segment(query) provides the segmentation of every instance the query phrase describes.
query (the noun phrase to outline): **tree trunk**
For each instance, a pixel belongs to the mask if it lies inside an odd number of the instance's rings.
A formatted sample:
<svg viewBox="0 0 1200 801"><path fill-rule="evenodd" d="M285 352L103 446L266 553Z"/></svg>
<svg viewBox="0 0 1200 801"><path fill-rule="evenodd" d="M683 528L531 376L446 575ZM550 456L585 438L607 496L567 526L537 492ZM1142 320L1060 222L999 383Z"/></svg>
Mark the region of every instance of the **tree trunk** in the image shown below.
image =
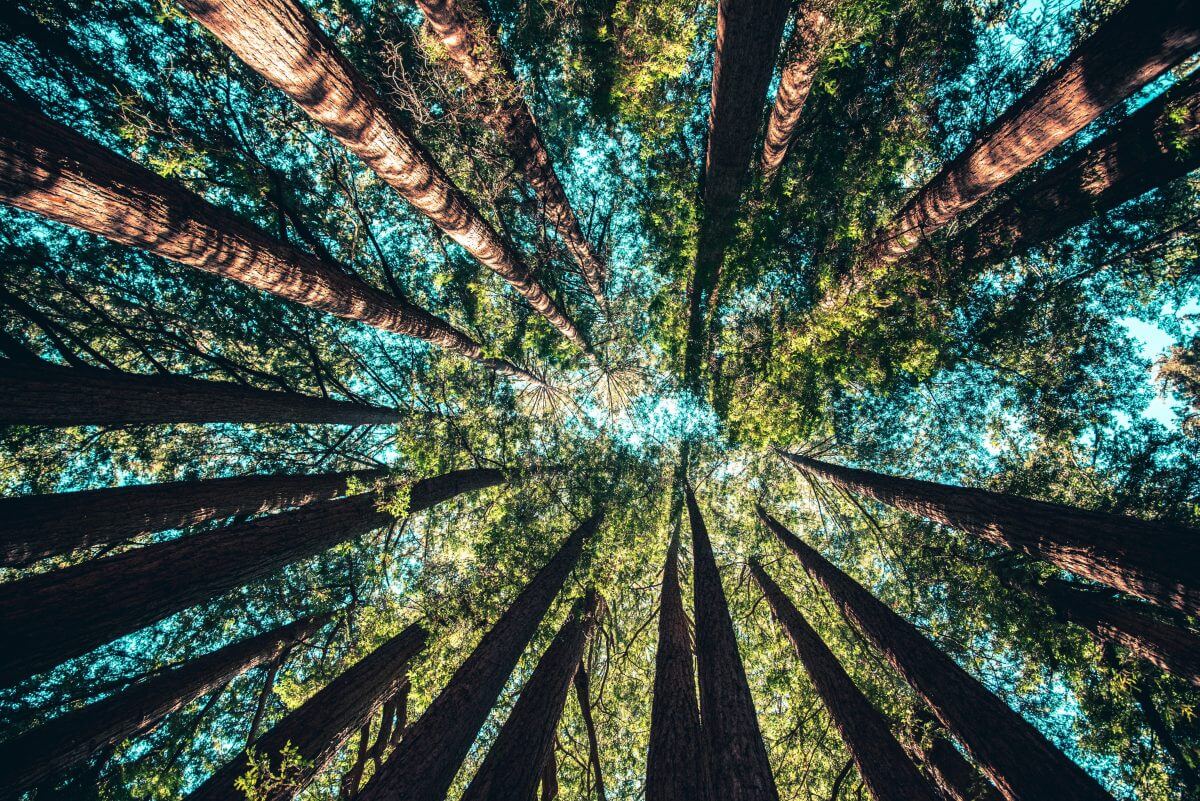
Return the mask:
<svg viewBox="0 0 1200 801"><path fill-rule="evenodd" d="M685 496L693 539L696 648L702 738L711 776L713 798L731 801L778 801L778 795L737 644L736 637L706 528L692 491L688 486Z"/></svg>
<svg viewBox="0 0 1200 801"><path fill-rule="evenodd" d="M286 565L318 554L334 545L392 522L392 515L377 508L381 498L370 492L334 500L318 501L291 511L147 546L0 585L0 640L9 646L0 654L0 686L8 686L197 604L202 603L252 581L265 578ZM428 505L427 497L442 499L446 494L443 484L433 479L424 489L414 485L409 510L418 510ZM463 470L441 476L449 486L463 487ZM465 489L499 483L489 478Z"/></svg>
<svg viewBox="0 0 1200 801"><path fill-rule="evenodd" d="M559 794L558 774L556 754L553 747L541 771L541 790L540 797L541 801L556 801Z"/></svg>
<svg viewBox="0 0 1200 801"><path fill-rule="evenodd" d="M225 277L298 303L384 330L417 337L504 373L530 380L528 375L508 363L486 358L480 345L444 321L401 298L392 297L347 274L346 270L276 239L182 187L35 112L0 98L0 116L8 121L0 135L0 201L126 245L145 250L163 258Z"/></svg>
<svg viewBox="0 0 1200 801"><path fill-rule="evenodd" d="M941 801L938 794L910 760L891 732L887 720L860 691L835 656L758 562L751 561L751 572L764 593L777 619L783 627L852 756L864 782L876 801Z"/></svg>
<svg viewBox="0 0 1200 801"><path fill-rule="evenodd" d="M602 610L602 603L593 591L579 601L530 676L479 769L462 796L462 801L527 801L535 795L542 770L552 752L559 722L573 678L579 666L587 640Z"/></svg>
<svg viewBox="0 0 1200 801"><path fill-rule="evenodd" d="M585 728L589 750L589 760L594 777L597 801L606 801L606 795L597 733L593 717L590 696L589 679L582 660L574 676L574 684L578 703Z"/></svg>
<svg viewBox="0 0 1200 801"><path fill-rule="evenodd" d="M328 621L328 616L307 618L263 634L228 645L77 710L70 711L0 745L0 785L15 796L45 780L60 776L71 767L105 749L148 732L164 717L247 671L276 658L293 643L313 633Z"/></svg>
<svg viewBox="0 0 1200 801"><path fill-rule="evenodd" d="M181 528L236 515L255 515L345 495L352 481L371 482L387 474L382 470L362 470L312 475L254 475L118 487L73 492L0 498L0 565L24 566L43 558L67 554L78 549L121 543L133 538L155 532Z"/></svg>
<svg viewBox="0 0 1200 801"><path fill-rule="evenodd" d="M423 147L389 115L384 102L296 0L181 0L180 5L255 71L289 97L411 204L476 259L506 280L562 334L590 356L590 345L533 275L512 246L499 236Z"/></svg>
<svg viewBox="0 0 1200 801"><path fill-rule="evenodd" d="M759 508L759 517L797 557L811 577L828 591L838 608L887 659L970 753L1008 801L1039 801L1059 798L1077 801L1113 801L1112 796L1052 744L1039 731L950 659L911 625Z"/></svg>
<svg viewBox="0 0 1200 801"><path fill-rule="evenodd" d="M408 665L425 645L427 634L421 626L413 623L332 681L299 707L288 714L250 746L257 760L268 760L272 775L283 776L283 781L248 794L259 801L290 801L335 757L341 748L408 679ZM247 748L216 772L187 797L191 801L243 801L249 795L236 787L234 782L247 773L250 766ZM301 758L287 763L283 757L284 746L290 746Z"/></svg>
<svg viewBox="0 0 1200 801"><path fill-rule="evenodd" d="M1002 796L954 746L945 735L944 729L935 718L921 710L917 717L926 727L925 737L929 743L928 747L911 738L905 741L906 749L927 768L940 791L948 801L1002 801Z"/></svg>
<svg viewBox="0 0 1200 801"><path fill-rule="evenodd" d="M578 526L555 555L530 582L457 670L443 690L413 725L389 758L365 787L360 798L365 801L443 801L454 777L523 651L579 558L585 541L593 535L603 516L596 514Z"/></svg>
<svg viewBox="0 0 1200 801"><path fill-rule="evenodd" d="M1200 586L1194 566L1200 563L1200 530L1029 499L1013 495L897 477L824 463L811 458L781 452L796 468L858 494L966 532L991 542L1047 561L1060 568L1112 588L1188 614L1200 614Z"/></svg>
<svg viewBox="0 0 1200 801"><path fill-rule="evenodd" d="M798 10L793 30L787 47L790 57L782 71L774 105L766 129L761 167L765 176L770 177L776 173L784 160L820 64L822 39L830 19L821 9L807 7Z"/></svg>

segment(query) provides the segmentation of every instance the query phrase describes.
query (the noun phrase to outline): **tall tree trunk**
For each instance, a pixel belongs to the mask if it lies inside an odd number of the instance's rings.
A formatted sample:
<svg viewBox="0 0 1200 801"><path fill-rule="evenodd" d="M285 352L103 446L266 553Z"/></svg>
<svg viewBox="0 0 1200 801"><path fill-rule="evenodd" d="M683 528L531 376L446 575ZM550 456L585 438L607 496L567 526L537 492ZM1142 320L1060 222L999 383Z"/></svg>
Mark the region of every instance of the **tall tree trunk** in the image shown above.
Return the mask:
<svg viewBox="0 0 1200 801"><path fill-rule="evenodd" d="M315 695L291 712L186 797L191 801L243 801L248 795L258 801L290 801L335 757L341 748L408 679L408 666L425 645L427 633L420 625L414 624L383 644L328 684ZM249 794L237 788L235 782L248 772L250 748L258 760L267 760L273 776L283 775L283 781L262 787ZM284 761L285 745L298 754L299 760Z"/></svg>
<svg viewBox="0 0 1200 801"><path fill-rule="evenodd" d="M298 2L291 0L180 0L180 5L256 72L293 100L300 108L370 167L384 181L477 260L509 282L550 323L589 356L591 347L509 244L483 218L471 201L458 189L434 159L388 112L383 101Z"/></svg>
<svg viewBox="0 0 1200 801"><path fill-rule="evenodd" d="M556 754L553 747L541 771L541 788L540 797L541 801L556 801L559 794L558 773Z"/></svg>
<svg viewBox="0 0 1200 801"><path fill-rule="evenodd" d="M7 686L252 581L265 578L286 565L318 554L334 545L392 522L392 514L378 509L379 495L369 492L334 500L318 501L289 512L155 544L0 585L0 641L8 645L0 655L0 686ZM440 477L461 490L494 485L499 482L489 477L470 487L463 487L461 471ZM410 511L428 505L417 484L411 492ZM445 488L435 478L424 489L434 498L445 497Z"/></svg>
<svg viewBox="0 0 1200 801"><path fill-rule="evenodd" d="M1047 561L1067 571L1168 608L1191 614L1200 614L1200 581L1193 567L1200 563L1200 530L1029 499L1013 495L892 476L820 462L812 458L780 452L799 470L826 480L842 488L966 532L991 542Z"/></svg>
<svg viewBox="0 0 1200 801"><path fill-rule="evenodd" d="M579 666L587 640L602 610L602 602L593 591L580 599L533 671L480 767L462 796L462 801L527 801L535 795L542 769L552 753L559 722L573 678Z"/></svg>
<svg viewBox="0 0 1200 801"><path fill-rule="evenodd" d="M312 634L328 621L328 616L307 618L263 634L228 645L84 707L64 714L0 745L0 787L15 796L44 780L55 777L96 753L147 732L164 717L248 670L277 658L291 644Z"/></svg>
<svg viewBox="0 0 1200 801"><path fill-rule="evenodd" d="M0 116L7 121L0 135L0 201L155 255L221 276L322 311L391 332L417 337L501 372L528 380L533 378L507 362L485 358L481 345L439 318L401 298L391 297L347 273L344 269L276 239L182 187L33 111L0 98Z"/></svg>
<svg viewBox="0 0 1200 801"><path fill-rule="evenodd" d="M196 525L207 521L239 515L253 515L346 495L353 481L371 482L387 474L382 469L308 475L252 475L118 487L73 492L0 498L0 564L23 567L37 560L95 546L117 544L145 534Z"/></svg>
<svg viewBox="0 0 1200 801"><path fill-rule="evenodd" d="M756 712L737 645L736 637L706 528L692 490L688 486L685 496L693 540L696 646L702 739L710 771L714 798L732 801L778 801L778 794L759 727Z"/></svg>
<svg viewBox="0 0 1200 801"><path fill-rule="evenodd" d="M838 608L889 661L969 752L1008 801L1042 801L1053 797L1078 801L1113 801L1111 794L1054 746L1039 731L933 645L919 631L759 508L758 513L765 524L798 559L812 578L829 592Z"/></svg>
<svg viewBox="0 0 1200 801"><path fill-rule="evenodd" d="M925 765L943 796L950 801L1002 801L1002 796L955 747L946 736L944 728L933 716L920 710L917 717L924 725L926 730L924 737L929 742L927 746L913 739L906 739L903 744L913 757Z"/></svg>
<svg viewBox="0 0 1200 801"><path fill-rule="evenodd" d="M765 176L770 177L776 173L784 160L820 64L822 39L830 20L825 12L811 3L797 10L794 27L787 46L789 58L781 73L779 86L765 133L761 167Z"/></svg>
<svg viewBox="0 0 1200 801"><path fill-rule="evenodd" d="M446 686L409 730L389 758L364 788L360 798L365 801L443 801L455 775L523 651L579 558L585 541L592 536L603 517L599 512L578 526L555 555L516 598L509 608L455 672Z"/></svg>
<svg viewBox="0 0 1200 801"><path fill-rule="evenodd" d="M756 561L751 561L750 570L791 642L852 756L863 780L876 801L941 801L938 794L910 760L891 732L887 720L860 691L837 659L782 590Z"/></svg>
<svg viewBox="0 0 1200 801"><path fill-rule="evenodd" d="M416 0L430 28L467 81L493 106L485 121L501 138L509 156L535 192L545 213L583 273L587 286L600 306L604 308L605 267L588 242L557 175L535 120L509 63L503 54L482 0Z"/></svg>
<svg viewBox="0 0 1200 801"><path fill-rule="evenodd" d="M606 801L606 796L598 738L593 716L590 695L589 678L582 660L574 677L574 684L576 695L588 742L589 752L589 760L594 778L597 801Z"/></svg>

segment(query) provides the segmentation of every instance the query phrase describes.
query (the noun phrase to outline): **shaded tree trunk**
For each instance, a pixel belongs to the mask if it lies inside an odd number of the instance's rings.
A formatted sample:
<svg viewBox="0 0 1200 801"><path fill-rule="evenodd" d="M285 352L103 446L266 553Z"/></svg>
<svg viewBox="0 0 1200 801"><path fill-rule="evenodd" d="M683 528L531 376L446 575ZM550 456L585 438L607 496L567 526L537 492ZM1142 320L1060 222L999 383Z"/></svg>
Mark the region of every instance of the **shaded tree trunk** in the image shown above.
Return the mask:
<svg viewBox="0 0 1200 801"><path fill-rule="evenodd" d="M822 39L830 20L823 11L810 5L797 10L795 24L787 47L789 58L781 73L779 86L765 134L761 168L765 176L773 176L782 165L820 64Z"/></svg>
<svg viewBox="0 0 1200 801"><path fill-rule="evenodd" d="M257 760L269 760L271 773L276 776L283 774L283 781L249 795L258 801L290 801L335 757L341 748L408 679L408 668L412 660L424 647L428 635L420 625L413 624L363 658L286 716L251 745ZM243 801L248 795L234 785L247 772L250 765L248 751L244 750L186 797L191 801ZM290 746L300 758L287 765L283 757L284 746Z"/></svg>
<svg viewBox="0 0 1200 801"><path fill-rule="evenodd" d="M1038 730L954 662L910 624L759 508L758 513L765 524L798 559L812 578L827 590L838 608L889 661L969 752L1008 801L1041 801L1052 798L1101 801L1113 801L1112 796L1041 734Z"/></svg>
<svg viewBox="0 0 1200 801"><path fill-rule="evenodd" d="M841 664L782 590L756 561L751 561L750 570L795 649L850 753L866 786L877 801L940 801L938 794L910 760L891 732L887 720L856 686Z"/></svg>
<svg viewBox="0 0 1200 801"><path fill-rule="evenodd" d="M0 585L0 640L9 646L0 654L0 687L13 684L92 649L255 580L265 578L286 565L318 554L338 543L391 523L393 515L378 508L379 495L369 492L340 499L314 502L299 509L155 544ZM422 492L440 500L446 496L446 488L434 478L424 488L413 486L409 510L419 510L429 504ZM460 491L493 485L499 481L484 473L472 487L463 483L463 470L440 477Z"/></svg>
<svg viewBox="0 0 1200 801"><path fill-rule="evenodd" d="M779 452L797 468L853 492L974 535L993 543L1048 561L1058 567L1117 590L1189 614L1200 614L1200 586L1194 566L1200 563L1200 530L1024 498L1019 496L898 477L824 463L808 457Z"/></svg>
<svg viewBox="0 0 1200 801"><path fill-rule="evenodd" d="M543 768L541 772L541 790L540 797L541 801L556 801L559 794L558 774L556 754L553 748L552 748Z"/></svg>
<svg viewBox="0 0 1200 801"><path fill-rule="evenodd" d="M702 738L711 776L713 798L731 801L778 801L778 794L759 727L755 708L737 646L736 637L706 528L692 490L687 487L685 497L693 539L696 648Z"/></svg>
<svg viewBox="0 0 1200 801"><path fill-rule="evenodd" d="M589 678L582 660L574 676L574 684L576 695L588 742L589 752L589 760L594 777L597 801L606 801L606 795L597 733L593 717L590 696Z"/></svg>
<svg viewBox="0 0 1200 801"><path fill-rule="evenodd" d="M384 102L296 0L181 0L180 5L256 72L288 96L317 123L326 129L408 202L481 263L501 276L561 333L590 356L590 346L521 259L518 253L485 221L471 201L455 185L427 151L389 115Z"/></svg>
<svg viewBox="0 0 1200 801"><path fill-rule="evenodd" d="M277 658L288 646L320 629L328 620L328 616L304 619L263 634L228 645L77 710L70 711L0 745L0 786L15 796L44 780L60 776L67 769L101 751L148 732L164 717L249 670Z"/></svg>
<svg viewBox="0 0 1200 801"><path fill-rule="evenodd" d="M364 788L360 797L365 801L443 801L455 775L526 646L581 555L584 542L592 536L602 519L602 514L595 514L578 526L555 555L535 576L452 676L447 685L412 726L388 759Z"/></svg>
<svg viewBox="0 0 1200 801"><path fill-rule="evenodd" d="M915 759L925 765L944 797L950 801L1002 801L1002 796L954 746L947 737L943 727L935 718L921 710L917 716L926 728L924 739L928 741L928 746L913 739L906 739L904 746Z"/></svg>

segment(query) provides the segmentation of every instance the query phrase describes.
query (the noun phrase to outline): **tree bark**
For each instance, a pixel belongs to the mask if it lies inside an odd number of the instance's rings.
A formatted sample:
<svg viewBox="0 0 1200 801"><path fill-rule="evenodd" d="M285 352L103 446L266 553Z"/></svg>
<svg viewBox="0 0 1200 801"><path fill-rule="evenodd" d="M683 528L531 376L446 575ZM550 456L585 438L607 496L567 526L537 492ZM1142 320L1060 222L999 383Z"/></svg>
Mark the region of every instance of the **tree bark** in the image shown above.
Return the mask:
<svg viewBox="0 0 1200 801"><path fill-rule="evenodd" d="M1050 743L1039 731L933 645L919 631L759 508L758 513L765 524L798 559L812 578L829 592L838 608L889 661L944 724L965 747L1008 801L1042 801L1053 798L1069 798L1075 801L1113 801L1112 797L1091 777Z"/></svg>
<svg viewBox="0 0 1200 801"><path fill-rule="evenodd" d="M823 11L810 5L797 10L795 24L787 47L790 57L782 71L774 105L767 126L761 163L763 174L769 178L776 173L784 161L820 64L822 38L828 26L829 18Z"/></svg>
<svg viewBox="0 0 1200 801"><path fill-rule="evenodd" d="M59 776L71 767L105 749L148 732L163 718L248 670L277 658L286 648L316 631L328 621L328 616L306 618L266 633L228 645L79 709L68 712L0 745L0 786L14 797L48 779Z"/></svg>
<svg viewBox="0 0 1200 801"><path fill-rule="evenodd" d="M910 760L890 730L887 720L856 686L841 664L782 590L756 561L752 561L749 568L794 647L851 755L868 790L877 801L941 801L938 794Z"/></svg>
<svg viewBox="0 0 1200 801"><path fill-rule="evenodd" d="M597 801L606 801L606 796L598 738L593 716L590 695L589 678L582 660L574 677L574 684L578 703L585 728L589 749L589 760L594 777Z"/></svg>
<svg viewBox="0 0 1200 801"><path fill-rule="evenodd" d="M360 159L408 202L481 263L502 277L560 332L588 355L592 355L589 344L534 276L514 248L492 228L425 149L388 114L384 102L296 0L181 0L180 5L256 72L281 91Z"/></svg>
<svg viewBox="0 0 1200 801"><path fill-rule="evenodd" d="M252 749L257 760L268 759L272 775L286 774L282 782L251 795L258 801L290 801L335 757L341 748L408 679L408 665L425 645L427 633L420 625L412 624L333 680L315 695L290 713L187 796L190 801L244 801L248 794L234 786L237 779L246 774L250 764L248 750ZM287 771L282 754L285 746L291 746L300 757L299 764Z"/></svg>
<svg viewBox="0 0 1200 801"><path fill-rule="evenodd" d="M523 651L579 558L585 541L591 537L602 519L602 514L596 514L578 526L555 555L516 598L506 612L456 671L444 689L412 726L388 759L364 788L360 798L364 801L443 801L455 775Z"/></svg>
<svg viewBox="0 0 1200 801"><path fill-rule="evenodd" d="M1002 796L954 746L947 737L941 724L931 715L920 710L917 717L926 727L925 737L929 743L928 747L910 738L904 742L905 747L915 759L925 765L943 796L950 801L1002 801Z"/></svg>
<svg viewBox="0 0 1200 801"><path fill-rule="evenodd" d="M462 801L527 801L535 795L542 770L553 750L558 725L573 678L580 664L584 648L602 610L602 603L592 591L579 601L530 676L479 769L462 796Z"/></svg>
<svg viewBox="0 0 1200 801"><path fill-rule="evenodd" d="M1013 495L897 477L829 464L807 457L780 452L799 470L861 495L966 532L991 542L1047 561L1074 574L1186 614L1200 614L1200 586L1194 566L1200 563L1200 531L1184 527L1034 500Z"/></svg>
<svg viewBox="0 0 1200 801"><path fill-rule="evenodd" d="M541 788L540 797L541 801L556 801L559 795L558 772L556 755L553 747L541 771Z"/></svg>
<svg viewBox="0 0 1200 801"><path fill-rule="evenodd" d="M778 794L759 727L756 712L737 645L736 637L706 528L692 490L687 487L685 497L693 539L696 648L702 738L711 776L713 798L735 801L778 801Z"/></svg>
<svg viewBox="0 0 1200 801"><path fill-rule="evenodd" d="M318 554L334 545L392 522L392 514L379 509L380 495L370 492L334 500L318 501L289 512L155 544L0 585L0 640L9 646L0 654L0 686L10 685L254 580L265 578L286 565ZM465 490L499 483L489 478L467 487L461 470L412 489L409 511L427 507L427 497L445 498L445 484Z"/></svg>

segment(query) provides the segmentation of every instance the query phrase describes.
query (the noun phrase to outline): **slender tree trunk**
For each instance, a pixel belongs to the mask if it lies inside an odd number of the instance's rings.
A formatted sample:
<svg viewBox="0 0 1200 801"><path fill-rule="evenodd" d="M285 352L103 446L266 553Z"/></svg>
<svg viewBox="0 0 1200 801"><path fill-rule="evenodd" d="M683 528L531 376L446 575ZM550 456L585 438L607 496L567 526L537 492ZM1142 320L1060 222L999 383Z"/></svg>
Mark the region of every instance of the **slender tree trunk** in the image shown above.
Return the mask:
<svg viewBox="0 0 1200 801"><path fill-rule="evenodd" d="M811 627L791 601L758 563L751 561L751 572L764 593L776 617L784 629L849 750L863 780L876 801L941 801L936 791L920 773L892 734L886 719L859 690L835 656Z"/></svg>
<svg viewBox="0 0 1200 801"><path fill-rule="evenodd" d="M1091 777L1050 743L1039 731L950 659L911 625L759 508L759 517L796 556L812 578L829 592L838 608L889 661L969 752L1008 801L1041 801L1060 798L1076 801L1113 801L1112 797Z"/></svg>
<svg viewBox="0 0 1200 801"><path fill-rule="evenodd" d="M1029 499L1013 495L897 477L824 463L811 458L781 452L797 469L829 481L842 488L966 532L991 542L1047 561L1077 575L1152 602L1193 615L1200 613L1200 580L1193 566L1200 564L1200 530Z"/></svg>
<svg viewBox="0 0 1200 801"><path fill-rule="evenodd" d="M420 625L412 624L333 680L315 695L286 716L251 745L257 760L268 759L272 775L284 774L284 781L249 794L258 801L290 801L335 757L341 748L408 679L408 666L425 645L427 633ZM236 787L235 782L247 772L250 765L248 751L244 750L186 797L191 801L244 801L248 794ZM284 746L290 746L300 758L287 767L283 756Z"/></svg>
<svg viewBox="0 0 1200 801"><path fill-rule="evenodd" d="M558 798L559 792L557 760L553 747L541 771L541 790L540 797L541 801L554 801Z"/></svg>
<svg viewBox="0 0 1200 801"><path fill-rule="evenodd" d="M1002 796L954 746L947 737L941 724L932 716L922 710L917 715L926 728L925 737L929 743L928 747L910 738L903 743L913 757L925 765L943 796L950 801L1002 801Z"/></svg>
<svg viewBox="0 0 1200 801"><path fill-rule="evenodd" d="M239 524L158 543L0 585L0 641L8 645L0 654L0 687L13 684L92 649L255 580L265 578L286 565L318 554L334 545L392 522L392 514L378 509L379 495L370 492L339 499L314 502L298 509ZM470 488L462 485L462 470L443 477L449 484L466 489L492 485L499 482L488 478ZM419 510L429 504L418 486L413 486L409 510ZM437 499L445 496L444 487L434 480L424 490Z"/></svg>
<svg viewBox="0 0 1200 801"><path fill-rule="evenodd" d="M180 0L180 5L256 72L292 99L304 111L370 167L383 180L471 255L510 283L550 323L585 353L592 354L588 343L531 272L516 251L483 218L468 198L457 188L433 158L407 131L391 118L383 101L298 2L291 0Z"/></svg>
<svg viewBox="0 0 1200 801"><path fill-rule="evenodd" d="M784 160L820 64L822 40L830 19L823 11L810 5L797 10L795 24L787 47L789 59L782 71L774 105L767 126L761 163L763 174L769 177L776 173Z"/></svg>
<svg viewBox="0 0 1200 801"><path fill-rule="evenodd" d="M248 670L277 658L291 644L310 635L327 622L328 616L304 619L263 634L228 645L84 707L64 714L0 745L0 784L6 797L10 792L15 796L43 781L57 776L96 753L147 732L164 717Z"/></svg>
<svg viewBox="0 0 1200 801"><path fill-rule="evenodd" d="M444 321L401 298L391 297L350 275L344 269L276 239L182 187L33 111L0 98L0 116L7 122L0 136L0 201L158 256L221 276L322 311L391 332L417 337L501 372L528 380L533 378L507 362L486 358L480 345Z"/></svg>
<svg viewBox="0 0 1200 801"><path fill-rule="evenodd" d="M443 801L455 775L523 651L579 558L585 541L591 537L602 519L602 514L596 514L578 526L551 560L536 575L453 675L447 685L411 728L382 767L366 785L360 797L366 801Z"/></svg>
<svg viewBox="0 0 1200 801"><path fill-rule="evenodd" d="M778 794L759 727L755 708L737 646L736 637L706 528L692 491L688 486L685 496L693 539L697 669L700 702L701 732L713 784L713 798L734 801L778 801Z"/></svg>
<svg viewBox="0 0 1200 801"><path fill-rule="evenodd" d="M371 482L387 474L381 469L310 475L254 475L107 488L74 492L0 498L0 565L23 566L47 557L67 554L78 549L121 543L144 534L196 525L207 521L239 515L254 515L343 496L353 481Z"/></svg>
<svg viewBox="0 0 1200 801"><path fill-rule="evenodd" d="M589 760L594 777L597 801L606 801L606 795L597 733L592 713L589 684L589 679L582 660L574 676L574 683L577 699L584 724L589 748Z"/></svg>

